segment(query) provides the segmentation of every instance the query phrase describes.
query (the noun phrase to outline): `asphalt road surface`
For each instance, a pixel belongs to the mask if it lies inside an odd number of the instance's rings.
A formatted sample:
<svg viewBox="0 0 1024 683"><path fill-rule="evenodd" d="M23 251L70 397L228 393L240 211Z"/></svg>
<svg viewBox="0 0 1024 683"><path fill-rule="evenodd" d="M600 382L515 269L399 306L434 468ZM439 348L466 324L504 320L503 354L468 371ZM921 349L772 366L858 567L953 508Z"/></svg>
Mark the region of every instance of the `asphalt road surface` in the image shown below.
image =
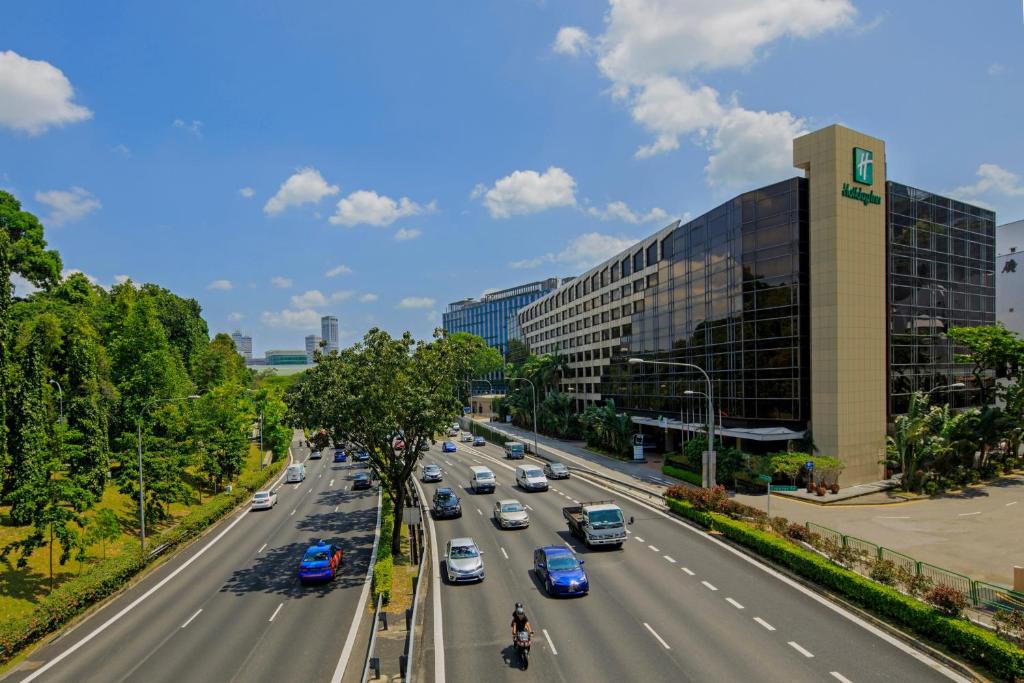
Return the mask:
<svg viewBox="0 0 1024 683"><path fill-rule="evenodd" d="M279 502L274 510L238 512L68 633L33 653L7 680L96 682L137 681L146 683L220 681L331 681L361 598L375 530L377 510L377 491L351 491L351 477L357 470L349 463L333 463L330 449L322 460L308 460L309 450L292 443L296 462L306 461L307 477L303 483L277 484ZM331 583L303 587L296 578L297 565L306 547L316 538L338 542L345 552L341 574ZM351 665L362 666L357 647ZM131 608L110 624L110 620L134 603Z"/></svg>
<svg viewBox="0 0 1024 683"><path fill-rule="evenodd" d="M514 486L513 466L523 461L505 461L498 445L476 448L460 443L456 454L441 454L438 446L424 456L422 463L439 463L446 479L440 484L422 484L427 505L436 486L452 486L462 499L463 517L433 522L440 552L451 537L472 536L484 552L486 579L477 585L447 585L439 560L443 666L447 681L789 681L915 681L958 680L958 675L896 641L714 539L649 508L574 475L570 480L552 481L548 492L527 493ZM582 501L614 498L632 523L623 549L589 549L569 534L560 508ZM547 597L532 570L532 549L547 544L569 544L584 561L591 588L589 596L568 599ZM528 672L518 671L511 643L510 616L515 602L522 601L536 633ZM500 498L515 498L528 506L532 525L522 530L500 530L492 520L492 505ZM495 494L473 495L467 487L470 465L489 465L499 482ZM425 669L418 680L436 680L438 652L432 615L427 615L423 640Z"/></svg>

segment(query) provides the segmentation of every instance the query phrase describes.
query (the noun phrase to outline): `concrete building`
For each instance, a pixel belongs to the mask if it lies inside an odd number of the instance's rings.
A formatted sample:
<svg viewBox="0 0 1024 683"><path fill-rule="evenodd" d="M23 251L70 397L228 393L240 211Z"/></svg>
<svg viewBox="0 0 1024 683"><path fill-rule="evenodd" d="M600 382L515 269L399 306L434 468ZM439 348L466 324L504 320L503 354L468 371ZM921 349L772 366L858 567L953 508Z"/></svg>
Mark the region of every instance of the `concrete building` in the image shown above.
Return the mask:
<svg viewBox="0 0 1024 683"><path fill-rule="evenodd" d="M323 354L339 351L339 326L338 317L329 315L321 317L321 336L324 342Z"/></svg>
<svg viewBox="0 0 1024 683"><path fill-rule="evenodd" d="M307 365L305 350L268 350L265 354L265 365Z"/></svg>
<svg viewBox="0 0 1024 683"><path fill-rule="evenodd" d="M997 320L1001 322L1008 328L1024 336L1024 220L1019 220L998 227L996 231L996 298Z"/></svg>
<svg viewBox="0 0 1024 683"><path fill-rule="evenodd" d="M252 362L252 336L243 335L238 329L230 335L233 341L237 352L242 355L246 362Z"/></svg>
<svg viewBox="0 0 1024 683"><path fill-rule="evenodd" d="M683 225L677 221L519 310L519 325L532 353L560 352L570 361L560 389L577 397L577 409L611 398L651 432L675 445L683 433L700 430L706 418L706 399L695 392L707 391L702 374L686 368L657 365L653 361L692 363L710 374L715 417L727 441L754 453L785 450L792 441L810 436L820 453L839 457L845 464L844 485L880 479L887 426L892 416L905 411L913 391L931 391L932 400L963 407L978 402L978 391L967 367L953 362L955 349L942 333L950 327L992 324L995 320L995 214L985 209L888 180L884 141L835 125L794 139L794 164L805 174L742 194Z"/></svg>
<svg viewBox="0 0 1024 683"><path fill-rule="evenodd" d="M320 347L322 339L319 335L307 335L305 338L306 362L310 364L314 363L314 354Z"/></svg>

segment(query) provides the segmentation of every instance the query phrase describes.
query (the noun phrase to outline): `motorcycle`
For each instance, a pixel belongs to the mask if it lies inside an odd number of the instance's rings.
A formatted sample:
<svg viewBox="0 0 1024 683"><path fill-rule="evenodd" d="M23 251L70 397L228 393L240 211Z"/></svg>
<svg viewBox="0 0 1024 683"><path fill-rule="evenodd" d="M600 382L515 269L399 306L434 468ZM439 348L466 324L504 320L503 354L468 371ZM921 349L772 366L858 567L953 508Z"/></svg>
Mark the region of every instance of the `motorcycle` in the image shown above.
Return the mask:
<svg viewBox="0 0 1024 683"><path fill-rule="evenodd" d="M529 665L528 657L531 645L531 634L527 631L521 631L517 633L514 645L519 658L521 670L526 670Z"/></svg>

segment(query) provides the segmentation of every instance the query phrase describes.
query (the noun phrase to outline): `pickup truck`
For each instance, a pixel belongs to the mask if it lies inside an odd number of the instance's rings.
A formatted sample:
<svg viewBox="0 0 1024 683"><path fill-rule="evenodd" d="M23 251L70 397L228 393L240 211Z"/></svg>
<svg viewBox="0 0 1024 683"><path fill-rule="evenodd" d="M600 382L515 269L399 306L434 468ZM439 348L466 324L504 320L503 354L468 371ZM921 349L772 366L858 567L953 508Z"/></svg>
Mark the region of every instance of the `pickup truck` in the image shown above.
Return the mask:
<svg viewBox="0 0 1024 683"><path fill-rule="evenodd" d="M623 514L620 508L612 500L602 501L584 502L580 505L563 507L563 515L571 532L583 541L589 547L601 545L610 545L621 547L626 537Z"/></svg>

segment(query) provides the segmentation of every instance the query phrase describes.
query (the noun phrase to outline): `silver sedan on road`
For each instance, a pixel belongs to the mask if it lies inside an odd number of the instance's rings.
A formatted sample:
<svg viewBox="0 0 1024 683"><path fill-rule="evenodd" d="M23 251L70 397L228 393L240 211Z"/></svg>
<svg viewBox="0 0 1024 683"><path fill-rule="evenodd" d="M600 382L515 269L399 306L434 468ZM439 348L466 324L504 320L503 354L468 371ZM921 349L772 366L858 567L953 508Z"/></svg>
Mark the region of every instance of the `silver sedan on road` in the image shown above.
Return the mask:
<svg viewBox="0 0 1024 683"><path fill-rule="evenodd" d="M511 528L523 528L528 527L530 522L528 514L524 507L518 500L512 499L504 499L496 502L494 506L494 518L500 528L504 529Z"/></svg>
<svg viewBox="0 0 1024 683"><path fill-rule="evenodd" d="M441 482L443 478L441 468L437 465L432 463L424 466L422 470L422 482Z"/></svg>
<svg viewBox="0 0 1024 683"><path fill-rule="evenodd" d="M484 566L482 558L482 553L472 538L468 537L451 539L446 545L445 554L445 561L447 577L450 583L466 581L484 581Z"/></svg>

